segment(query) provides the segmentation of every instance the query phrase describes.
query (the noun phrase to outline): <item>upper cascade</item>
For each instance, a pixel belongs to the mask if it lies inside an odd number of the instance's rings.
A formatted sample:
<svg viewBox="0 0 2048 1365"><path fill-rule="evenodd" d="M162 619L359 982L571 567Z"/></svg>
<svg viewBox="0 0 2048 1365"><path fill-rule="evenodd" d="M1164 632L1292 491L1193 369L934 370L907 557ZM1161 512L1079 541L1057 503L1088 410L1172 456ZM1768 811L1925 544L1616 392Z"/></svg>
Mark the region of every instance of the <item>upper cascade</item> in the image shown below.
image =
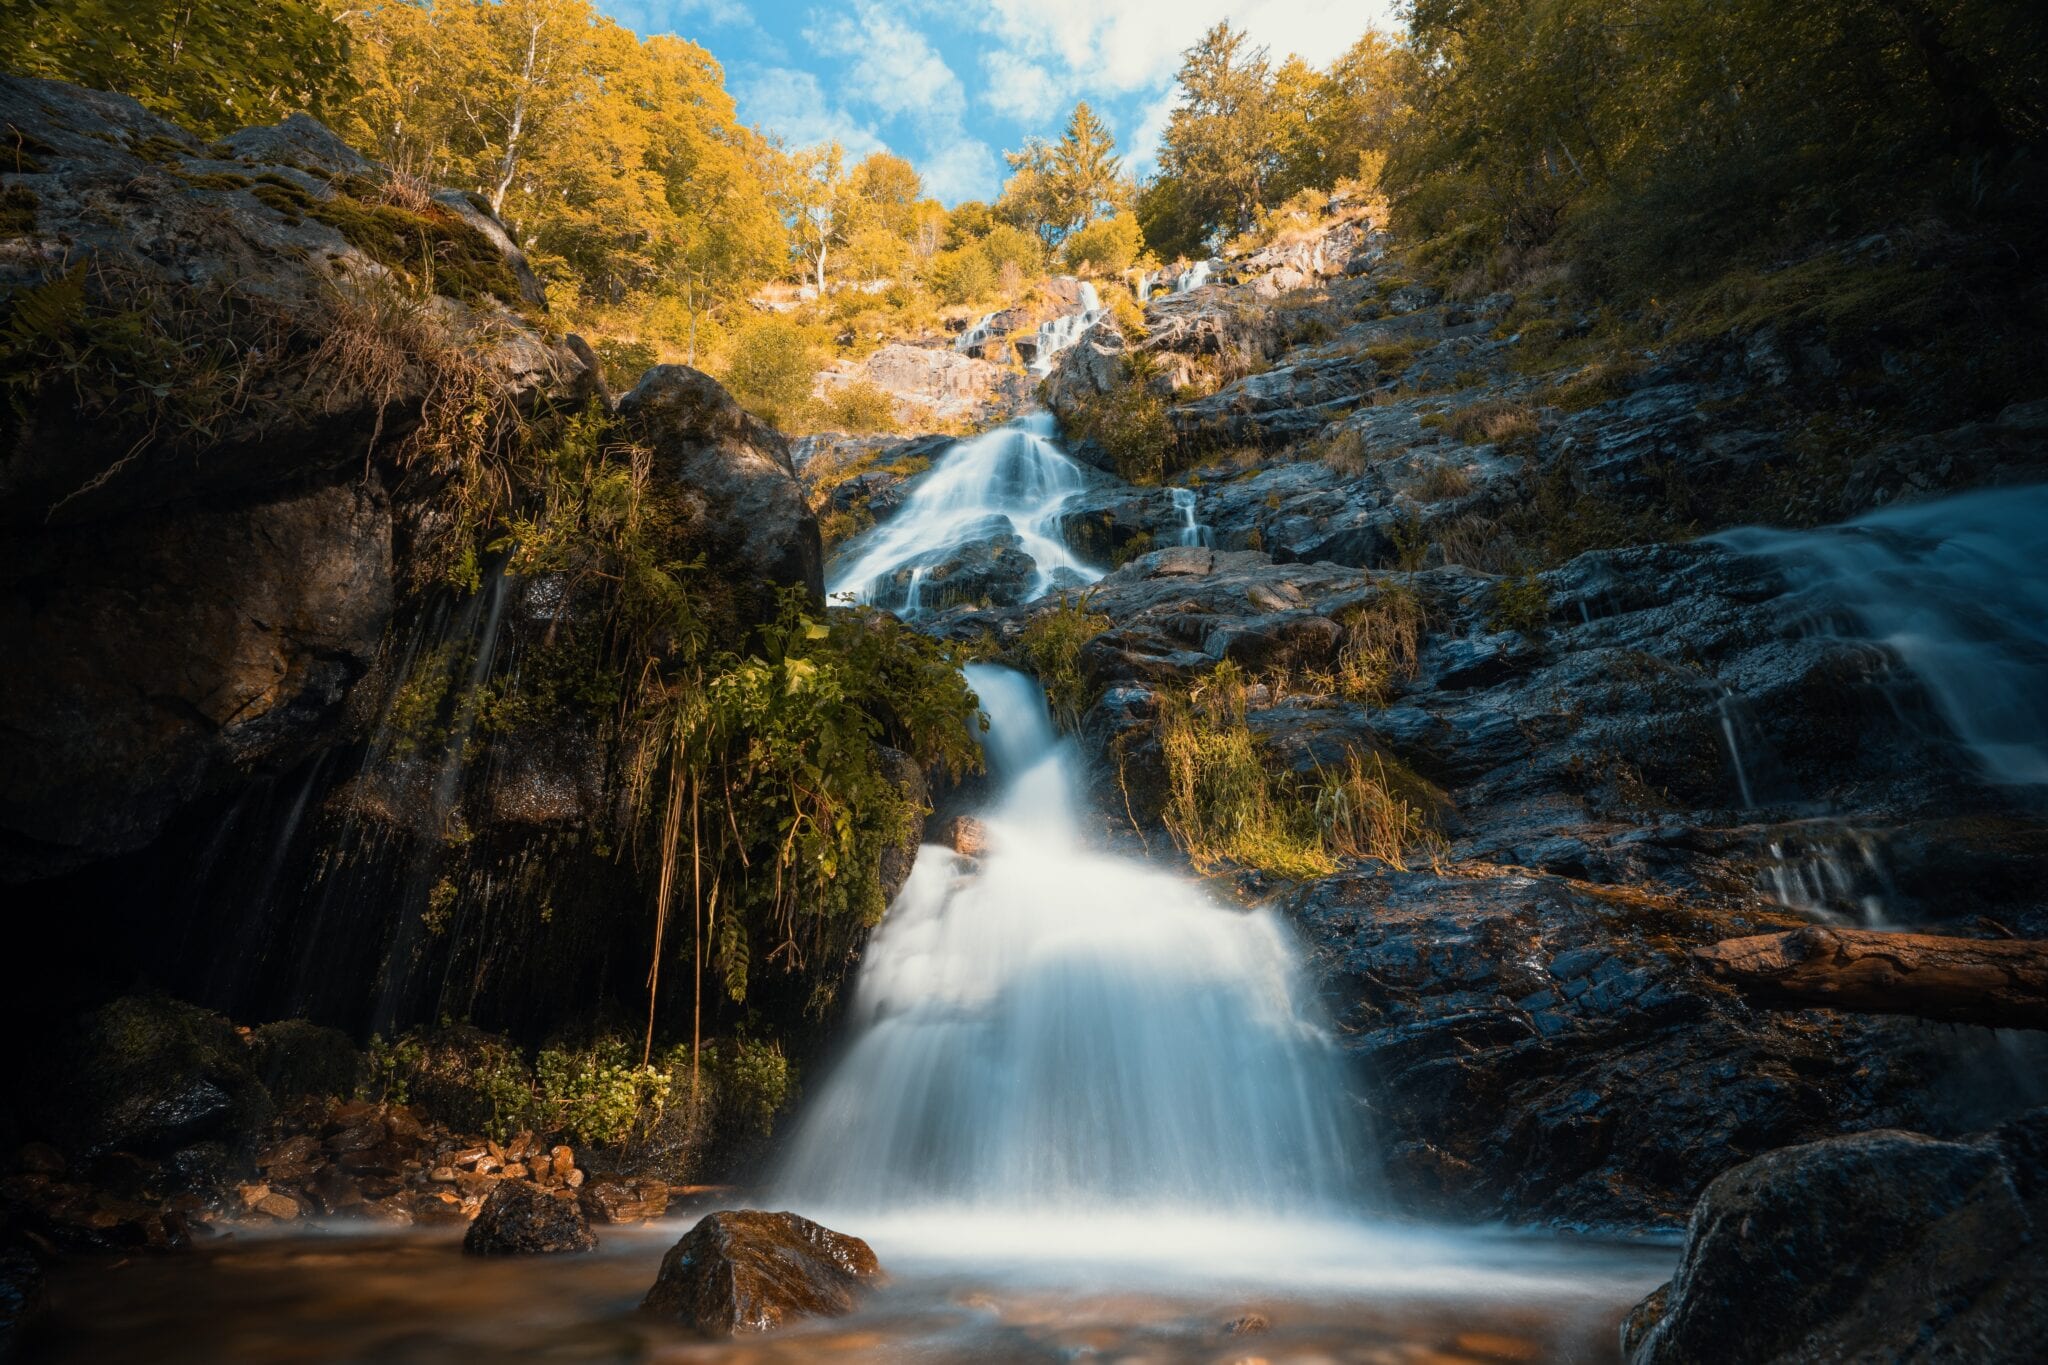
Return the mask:
<svg viewBox="0 0 2048 1365"><path fill-rule="evenodd" d="M1028 601L1061 587L1080 587L1101 577L1102 571L1077 558L1059 533L1059 518L1071 498L1083 488L1087 476L1053 441L1053 418L1042 411L954 445L909 495L900 511L828 573L828 595L849 594L910 616L952 598ZM978 551L981 563L968 562Z"/></svg>

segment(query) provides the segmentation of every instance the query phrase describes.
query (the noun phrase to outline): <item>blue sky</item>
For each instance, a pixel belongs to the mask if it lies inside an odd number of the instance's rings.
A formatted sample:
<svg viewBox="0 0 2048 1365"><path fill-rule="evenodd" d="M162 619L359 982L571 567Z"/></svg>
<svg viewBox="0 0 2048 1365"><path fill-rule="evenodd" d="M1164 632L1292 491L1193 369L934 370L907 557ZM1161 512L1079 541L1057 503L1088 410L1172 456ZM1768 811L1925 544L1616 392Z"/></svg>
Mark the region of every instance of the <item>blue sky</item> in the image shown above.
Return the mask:
<svg viewBox="0 0 2048 1365"><path fill-rule="evenodd" d="M1086 98L1110 124L1132 170L1147 171L1168 112L1178 55L1219 19L1228 18L1281 56L1292 51L1320 64L1337 55L1368 26L1392 27L1393 0L843 0L823 5L812 0L595 0L596 6L640 34L674 33L698 42L722 62L742 119L802 145L836 138L856 155L884 147L914 162L933 194L950 204L969 198L993 199L1005 174L1001 152L1021 146L1028 134L1055 134L1076 100Z"/></svg>

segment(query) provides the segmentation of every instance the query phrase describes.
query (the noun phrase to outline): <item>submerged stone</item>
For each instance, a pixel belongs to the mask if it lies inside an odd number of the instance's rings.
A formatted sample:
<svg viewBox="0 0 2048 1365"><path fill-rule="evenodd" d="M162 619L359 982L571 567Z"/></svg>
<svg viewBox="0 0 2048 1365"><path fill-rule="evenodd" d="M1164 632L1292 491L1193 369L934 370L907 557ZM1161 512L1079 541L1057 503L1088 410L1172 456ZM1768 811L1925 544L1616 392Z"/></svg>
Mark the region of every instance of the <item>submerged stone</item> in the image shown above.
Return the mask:
<svg viewBox="0 0 2048 1365"><path fill-rule="evenodd" d="M474 1255L499 1255L595 1251L598 1242L575 1195L551 1193L523 1180L502 1180L492 1189L464 1238L464 1251Z"/></svg>
<svg viewBox="0 0 2048 1365"><path fill-rule="evenodd" d="M883 1277L877 1259L863 1240L830 1230L793 1213L730 1209L706 1215L668 1253L641 1310L708 1334L722 1336L770 1330L798 1318L845 1315L855 1309L863 1292Z"/></svg>

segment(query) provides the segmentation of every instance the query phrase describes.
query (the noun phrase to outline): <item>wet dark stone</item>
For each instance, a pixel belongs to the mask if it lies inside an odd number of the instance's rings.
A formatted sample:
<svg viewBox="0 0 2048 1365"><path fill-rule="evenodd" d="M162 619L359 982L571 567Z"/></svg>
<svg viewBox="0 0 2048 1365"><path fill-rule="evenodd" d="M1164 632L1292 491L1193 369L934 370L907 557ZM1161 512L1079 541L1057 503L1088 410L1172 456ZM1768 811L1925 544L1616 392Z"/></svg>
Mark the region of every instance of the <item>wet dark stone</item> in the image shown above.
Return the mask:
<svg viewBox="0 0 2048 1365"><path fill-rule="evenodd" d="M513 1255L581 1252L595 1250L598 1242L574 1193L555 1194L521 1179L498 1181L470 1226L463 1243L464 1251L473 1255Z"/></svg>
<svg viewBox="0 0 2048 1365"><path fill-rule="evenodd" d="M1862 1133L1771 1152L1722 1175L1708 1187L1692 1217L1684 1256L1673 1280L1640 1303L1623 1326L1622 1345L1631 1365L1702 1365L1721 1361L1774 1362L1841 1360L2019 1362L2036 1360L2048 1328L2048 1256L2037 1233L2047 1212L2048 1110L2038 1110L1986 1136L1958 1143L1890 1129Z"/></svg>
<svg viewBox="0 0 2048 1365"><path fill-rule="evenodd" d="M866 1243L788 1212L741 1210L710 1213L668 1252L641 1309L713 1336L763 1331L806 1317L840 1316L852 1311L864 1291L881 1277L880 1265Z"/></svg>

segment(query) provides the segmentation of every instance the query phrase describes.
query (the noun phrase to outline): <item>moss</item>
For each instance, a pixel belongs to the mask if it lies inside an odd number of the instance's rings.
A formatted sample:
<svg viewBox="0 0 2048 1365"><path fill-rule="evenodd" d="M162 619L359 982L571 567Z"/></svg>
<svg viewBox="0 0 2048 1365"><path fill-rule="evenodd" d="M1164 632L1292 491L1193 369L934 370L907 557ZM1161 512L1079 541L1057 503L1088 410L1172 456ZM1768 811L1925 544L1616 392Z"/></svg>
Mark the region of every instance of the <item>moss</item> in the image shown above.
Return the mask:
<svg viewBox="0 0 2048 1365"><path fill-rule="evenodd" d="M307 1096L347 1097L353 1095L363 1080L364 1057L345 1033L298 1018L265 1024L252 1031L251 1042L255 1069L275 1100L288 1101Z"/></svg>
<svg viewBox="0 0 2048 1365"><path fill-rule="evenodd" d="M34 192L23 186L12 186L0 191L0 235L13 236L27 235L34 232L40 200Z"/></svg>
<svg viewBox="0 0 2048 1365"><path fill-rule="evenodd" d="M1495 585L1490 595L1487 617L1489 628L1498 631L1513 630L1532 638L1542 636L1547 630L1550 605L1547 589L1534 574L1525 572L1502 580Z"/></svg>
<svg viewBox="0 0 2048 1365"><path fill-rule="evenodd" d="M154 134L129 145L129 150L139 158L158 166L170 166L185 158L198 156L200 149L194 145L158 134Z"/></svg>
<svg viewBox="0 0 2048 1365"><path fill-rule="evenodd" d="M1622 396L1641 367L1631 358L1623 356L1594 362L1555 386L1547 396L1548 404L1569 412L1580 412Z"/></svg>
<svg viewBox="0 0 2048 1365"><path fill-rule="evenodd" d="M249 177L235 173L202 173L176 172L177 177L193 188L202 190L221 191L241 190L250 188L253 182Z"/></svg>
<svg viewBox="0 0 2048 1365"><path fill-rule="evenodd" d="M517 280L497 247L462 218L437 203L419 211L370 202L342 193L322 199L286 177L268 174L257 176L249 192L292 225L308 218L334 228L353 246L382 265L428 289L472 303L491 298L516 308L522 303Z"/></svg>
<svg viewBox="0 0 2048 1365"><path fill-rule="evenodd" d="M272 1113L272 1102L255 1075L248 1049L227 1019L188 1004L158 997L127 997L111 1002L82 1019L60 1058L63 1086L54 1123L69 1148L83 1153L120 1149L146 1154L162 1153L201 1139L215 1138L239 1145L253 1140Z"/></svg>
<svg viewBox="0 0 2048 1365"><path fill-rule="evenodd" d="M56 147L10 123L0 129L0 173L27 174L41 174L45 168L43 158L55 155Z"/></svg>

